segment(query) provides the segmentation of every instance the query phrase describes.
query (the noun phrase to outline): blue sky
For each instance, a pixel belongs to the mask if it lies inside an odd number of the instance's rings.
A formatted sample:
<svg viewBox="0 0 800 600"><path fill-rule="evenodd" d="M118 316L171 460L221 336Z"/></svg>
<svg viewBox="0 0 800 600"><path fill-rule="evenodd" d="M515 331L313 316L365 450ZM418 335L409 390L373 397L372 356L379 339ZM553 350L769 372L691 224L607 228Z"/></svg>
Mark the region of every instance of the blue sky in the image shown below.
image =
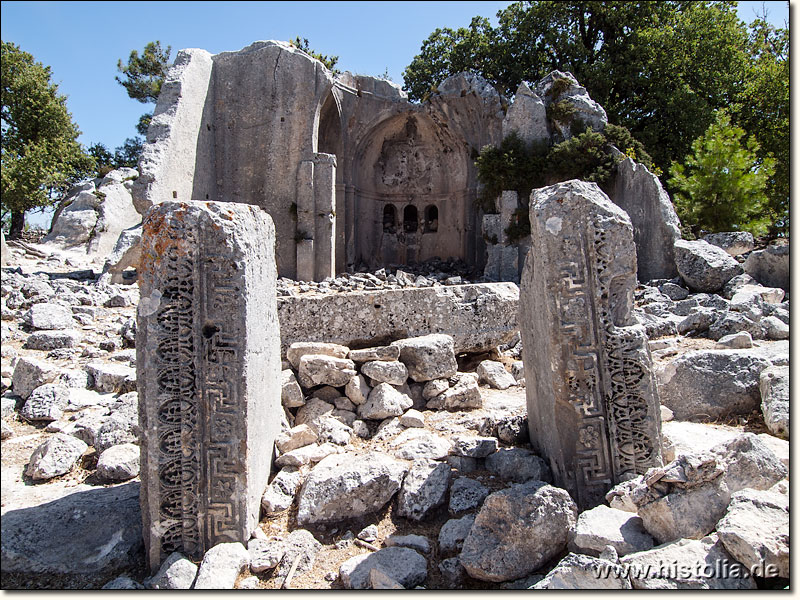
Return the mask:
<svg viewBox="0 0 800 600"><path fill-rule="evenodd" d="M402 84L402 71L419 50L422 42L435 28L467 26L474 15L490 16L496 24L495 14L511 2L210 2L2 2L1 32L3 41L12 41L50 68L61 92L68 96L68 107L83 133L80 140L87 145L100 141L112 149L134 134L139 115L152 108L128 98L125 91L115 80L118 58L126 60L132 49L141 50L148 41L157 40L173 48L173 56L180 48L199 47L214 53L241 49L254 41L270 39L288 40L300 35L309 39L312 47L325 54L339 55L339 68L362 74L381 75L386 69L393 81ZM787 2L755 2L740 2L740 17L749 22L764 3L776 24L782 25L788 14Z"/></svg>

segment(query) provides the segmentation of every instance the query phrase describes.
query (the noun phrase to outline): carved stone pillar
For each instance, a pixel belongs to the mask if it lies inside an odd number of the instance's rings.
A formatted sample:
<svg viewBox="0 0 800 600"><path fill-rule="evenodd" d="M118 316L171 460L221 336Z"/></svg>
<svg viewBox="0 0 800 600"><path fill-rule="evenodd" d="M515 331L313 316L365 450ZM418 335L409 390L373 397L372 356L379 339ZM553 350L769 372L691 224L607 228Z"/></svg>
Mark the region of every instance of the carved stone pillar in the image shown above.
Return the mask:
<svg viewBox="0 0 800 600"><path fill-rule="evenodd" d="M315 154L313 175L314 181L314 237L315 281L321 281L329 277L335 276L335 241L336 219L335 205L336 167L336 155L319 153Z"/></svg>
<svg viewBox="0 0 800 600"><path fill-rule="evenodd" d="M608 488L660 464L660 408L645 331L632 317L633 293L636 286L636 254L630 218L594 184L574 180L533 191L530 206L532 245L524 266L521 284L519 322L523 343L527 401L531 442L538 452L549 460L556 484L567 489L582 509L601 503Z"/></svg>
<svg viewBox="0 0 800 600"><path fill-rule="evenodd" d="M315 232L314 163L311 159L300 162L297 175L296 201L297 219L296 236L295 234L297 266L296 278L301 281L313 281L315 276L315 254L314 243Z"/></svg>
<svg viewBox="0 0 800 600"><path fill-rule="evenodd" d="M271 217L259 207L235 203L166 201L151 208L144 220L139 280L141 297L137 313L137 371L140 425L142 430L140 499L147 561L154 570L170 552L179 551L198 560L209 547L221 542L246 542L258 522L260 499L268 482L274 439L279 430L281 413L279 328L276 297L275 232Z"/></svg>

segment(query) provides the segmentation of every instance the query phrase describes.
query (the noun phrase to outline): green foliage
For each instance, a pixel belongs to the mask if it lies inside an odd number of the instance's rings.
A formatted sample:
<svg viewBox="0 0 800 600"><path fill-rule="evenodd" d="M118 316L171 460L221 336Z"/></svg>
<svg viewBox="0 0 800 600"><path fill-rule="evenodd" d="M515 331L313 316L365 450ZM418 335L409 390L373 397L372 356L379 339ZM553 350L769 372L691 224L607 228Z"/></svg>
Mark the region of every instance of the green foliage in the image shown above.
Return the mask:
<svg viewBox="0 0 800 600"><path fill-rule="evenodd" d="M510 243L515 243L525 238L531 234L530 224L529 209L526 207L520 207L514 211L511 222L505 231Z"/></svg>
<svg viewBox="0 0 800 600"><path fill-rule="evenodd" d="M341 73L341 71L335 68L339 58L339 56L332 56L324 55L312 49L307 38L302 38L298 35L295 40L289 41L292 45L318 60L335 75Z"/></svg>
<svg viewBox="0 0 800 600"><path fill-rule="evenodd" d="M607 112L610 123L627 127L640 144L613 144L641 162L645 146L652 155L651 170L658 173L688 155L692 143L713 123L715 111L728 107L734 121L760 142L759 159L776 158L776 171L767 184L768 207L776 220L772 232L788 233L789 179L789 28L774 28L763 18L756 19L749 27L737 17L736 2L671 0L662 2L600 1L574 2L552 1L515 2L497 13L498 24L495 28L484 17L475 17L468 28L435 30L422 44L419 52L404 71L404 87L412 99L422 99L431 88L449 76L464 71L478 72L508 97L514 94L521 81L537 81L554 70L570 71ZM549 116L553 119L568 118L553 106Z"/></svg>
<svg viewBox="0 0 800 600"><path fill-rule="evenodd" d="M585 131L553 146L548 156L548 174L560 181L565 181L571 179L577 179L598 183L602 188L607 183L615 171L617 161L613 157L609 143L605 135L587 128Z"/></svg>
<svg viewBox="0 0 800 600"><path fill-rule="evenodd" d="M642 143L635 138L627 128L609 123L605 127L603 132L608 142L623 152L630 158L645 165L649 170L653 171L657 169L653 164L653 160Z"/></svg>
<svg viewBox="0 0 800 600"><path fill-rule="evenodd" d="M742 143L745 133L743 129L732 124L728 114L721 110L707 131L692 144L692 151L682 164L674 162L670 170L671 175L670 184L675 190L674 198L677 211L685 223L691 224L694 232L749 231L755 235L763 234L770 220L765 190L768 182L774 173L774 160L770 158L762 159L758 158L759 146L754 137L750 136Z"/></svg>
<svg viewBox="0 0 800 600"><path fill-rule="evenodd" d="M117 147L113 153L104 145L100 143L93 144L88 150L89 154L94 158L95 164L95 177L103 177L111 171L121 167L125 167L136 168L143 144L141 138L137 137L135 138L127 138L122 146Z"/></svg>
<svg viewBox="0 0 800 600"><path fill-rule="evenodd" d="M122 60L118 60L118 70L123 74L123 78L116 76L115 80L124 87L131 98L143 103L156 103L169 66L170 46L163 50L159 41L147 43L141 55L135 50L131 51L127 65Z"/></svg>
<svg viewBox="0 0 800 600"><path fill-rule="evenodd" d="M551 147L545 142L527 144L514 132L505 138L498 147L486 145L475 160L478 178L482 188L477 200L479 207L486 213L496 213L495 201L504 190L516 190L520 198L528 198L533 189L566 180L577 179L595 182L607 191L615 173L618 160L612 147L628 147L629 153L638 153L636 158L648 167L652 164L649 156L628 130L620 126L607 125L603 132L595 132L583 125L583 132ZM523 218L517 226L524 228L513 232L517 240L526 234L523 229L529 225ZM576 119L571 126L577 132L581 125ZM519 228L512 223L512 229Z"/></svg>
<svg viewBox="0 0 800 600"><path fill-rule="evenodd" d="M118 70L123 74L123 78L116 76L115 80L126 89L129 97L143 103L156 103L170 65L171 45L162 50L160 41L146 43L141 56L136 49L131 51L127 65L122 60L118 60ZM116 168L126 166L135 168L143 145L143 140L139 137L127 138L122 146L115 149L113 163L103 163L103 167L98 167L98 175L109 166ZM136 126L137 133L141 136L146 136L149 125L152 118L152 113L145 113L140 118Z"/></svg>
<svg viewBox="0 0 800 600"><path fill-rule="evenodd" d="M58 93L58 87L50 81L51 71L13 43L2 41L2 86L0 114L2 121L2 214L11 216L11 235L17 235L23 231L25 211L37 207L51 206L72 184L91 171L94 161L77 141L80 132L66 106L66 97Z"/></svg>
<svg viewBox="0 0 800 600"><path fill-rule="evenodd" d="M136 126L137 133L142 136L146 136L150 124L152 120L153 115L150 113L144 113L140 118Z"/></svg>
<svg viewBox="0 0 800 600"><path fill-rule="evenodd" d="M521 197L527 197L532 189L544 185L545 181L544 176L546 165L548 147L546 143L527 145L514 131L501 142L499 147L488 145L483 148L475 161L478 172L478 179L483 186L478 201L480 208L487 213L496 212L495 199L505 190L516 190Z"/></svg>
<svg viewBox="0 0 800 600"><path fill-rule="evenodd" d="M789 230L790 166L790 142L789 107L790 97L789 72L789 31L785 28L776 28L768 23L765 17L760 17L751 24L748 49L751 59L744 85L733 111L734 120L749 133L755 136L760 146L758 155L762 160L772 156L776 161L775 173L767 182L768 209L775 218L770 227L770 235L788 235Z"/></svg>
<svg viewBox="0 0 800 600"><path fill-rule="evenodd" d="M563 124L567 124L571 123L576 110L575 106L567 100L564 100L547 105L546 109L546 115L549 121Z"/></svg>

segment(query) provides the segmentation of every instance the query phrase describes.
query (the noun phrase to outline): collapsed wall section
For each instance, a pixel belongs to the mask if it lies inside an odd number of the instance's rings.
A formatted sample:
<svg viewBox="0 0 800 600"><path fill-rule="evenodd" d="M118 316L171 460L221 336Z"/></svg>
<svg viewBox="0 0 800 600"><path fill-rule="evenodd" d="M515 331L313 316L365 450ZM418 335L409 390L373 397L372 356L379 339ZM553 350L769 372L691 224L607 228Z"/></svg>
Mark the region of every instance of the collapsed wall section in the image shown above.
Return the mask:
<svg viewBox="0 0 800 600"><path fill-rule="evenodd" d="M217 195L214 173L215 156L213 135L214 123L212 72L212 54L200 49L186 49L179 52L164 81L138 165L140 175L134 182L131 191L135 208L143 216L152 205L168 199L184 200L203 199L216 199Z"/></svg>

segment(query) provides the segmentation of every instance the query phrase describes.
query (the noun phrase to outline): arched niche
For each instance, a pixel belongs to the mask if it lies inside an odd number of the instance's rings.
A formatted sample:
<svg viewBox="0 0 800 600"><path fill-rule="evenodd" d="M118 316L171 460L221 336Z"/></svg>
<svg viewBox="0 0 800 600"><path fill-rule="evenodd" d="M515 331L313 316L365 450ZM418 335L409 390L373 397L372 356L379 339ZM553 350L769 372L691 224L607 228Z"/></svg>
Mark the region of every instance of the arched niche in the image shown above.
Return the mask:
<svg viewBox="0 0 800 600"><path fill-rule="evenodd" d="M357 143L353 157L351 174L356 206L353 236L347 243L355 245L355 260L372 268L394 263L407 264L424 261L432 257L468 259L466 253L470 205L468 183L470 158L464 141L458 139L424 112L412 110L388 118L378 124ZM384 229L386 206L392 206L397 218L395 232ZM438 235L424 235L434 231ZM434 214L429 207L436 209Z"/></svg>
<svg viewBox="0 0 800 600"><path fill-rule="evenodd" d="M342 131L340 110L333 92L329 92L321 107L318 121L317 144L317 152L337 155L337 157L341 157L342 151Z"/></svg>

